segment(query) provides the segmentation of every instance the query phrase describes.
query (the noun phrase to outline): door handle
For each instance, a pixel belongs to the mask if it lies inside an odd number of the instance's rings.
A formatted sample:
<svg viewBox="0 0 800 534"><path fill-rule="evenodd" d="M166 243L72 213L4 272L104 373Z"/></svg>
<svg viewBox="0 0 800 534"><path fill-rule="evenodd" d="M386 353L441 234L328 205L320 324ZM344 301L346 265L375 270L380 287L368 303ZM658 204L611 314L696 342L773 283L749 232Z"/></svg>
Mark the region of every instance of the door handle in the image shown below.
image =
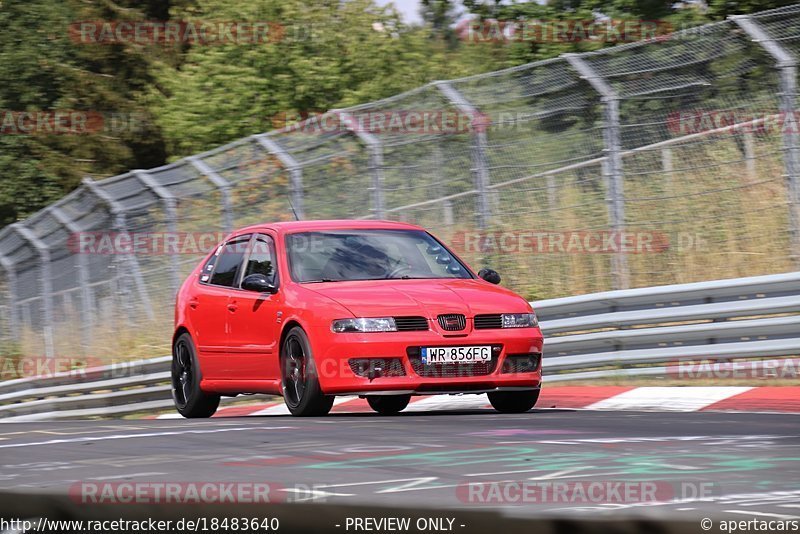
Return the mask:
<svg viewBox="0 0 800 534"><path fill-rule="evenodd" d="M231 312L235 312L238 308L238 305L235 303L230 303L227 305L227 309Z"/></svg>
<svg viewBox="0 0 800 534"><path fill-rule="evenodd" d="M197 308L199 304L199 300L194 298L193 298L188 301L189 306L193 309L195 309Z"/></svg>

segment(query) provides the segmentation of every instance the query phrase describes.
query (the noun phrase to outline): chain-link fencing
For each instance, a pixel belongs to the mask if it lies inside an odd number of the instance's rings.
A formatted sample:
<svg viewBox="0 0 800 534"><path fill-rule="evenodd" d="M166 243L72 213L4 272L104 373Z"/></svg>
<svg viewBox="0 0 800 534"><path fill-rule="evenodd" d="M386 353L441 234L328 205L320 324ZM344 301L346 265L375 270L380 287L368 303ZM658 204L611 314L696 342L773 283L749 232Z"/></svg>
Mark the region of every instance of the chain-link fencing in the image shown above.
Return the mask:
<svg viewBox="0 0 800 534"><path fill-rule="evenodd" d="M501 272L505 285L532 299L615 289L773 273L796 269L800 260L800 146L797 121L797 61L800 56L800 4L594 52L575 54L458 80L435 82L392 98L327 113L157 168L99 180L87 178L79 189L26 220L0 230L0 310L3 341L33 354L151 355L169 350L174 292L193 265L231 229L251 223L299 218L381 218L419 223L445 240L475 268L489 266ZM120 236L148 236L148 250L120 247Z"/></svg>

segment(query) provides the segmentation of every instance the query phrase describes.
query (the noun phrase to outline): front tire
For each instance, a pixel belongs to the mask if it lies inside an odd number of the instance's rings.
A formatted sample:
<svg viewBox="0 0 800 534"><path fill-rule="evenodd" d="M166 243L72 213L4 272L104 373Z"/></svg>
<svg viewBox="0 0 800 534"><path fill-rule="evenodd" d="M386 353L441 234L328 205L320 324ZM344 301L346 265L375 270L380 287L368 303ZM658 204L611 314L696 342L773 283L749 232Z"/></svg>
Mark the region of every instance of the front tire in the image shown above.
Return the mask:
<svg viewBox="0 0 800 534"><path fill-rule="evenodd" d="M172 394L177 411L185 418L207 418L212 416L219 406L220 396L205 393L199 388L202 377L193 341L188 333L183 333L176 341L173 347L173 357L171 370Z"/></svg>
<svg viewBox="0 0 800 534"><path fill-rule="evenodd" d="M504 413L523 413L533 408L538 400L540 392L539 388L534 390L501 392L496 392L488 393L489 400L493 408L499 412Z"/></svg>
<svg viewBox="0 0 800 534"><path fill-rule="evenodd" d="M395 415L405 409L409 403L412 395L376 395L374 396L367 396L367 401L370 407L376 412L382 415Z"/></svg>
<svg viewBox="0 0 800 534"><path fill-rule="evenodd" d="M328 414L334 402L334 396L325 396L320 387L316 367L314 362L308 337L302 328L296 326L289 331L282 345L280 357L283 396L287 407L293 416L319 416Z"/></svg>

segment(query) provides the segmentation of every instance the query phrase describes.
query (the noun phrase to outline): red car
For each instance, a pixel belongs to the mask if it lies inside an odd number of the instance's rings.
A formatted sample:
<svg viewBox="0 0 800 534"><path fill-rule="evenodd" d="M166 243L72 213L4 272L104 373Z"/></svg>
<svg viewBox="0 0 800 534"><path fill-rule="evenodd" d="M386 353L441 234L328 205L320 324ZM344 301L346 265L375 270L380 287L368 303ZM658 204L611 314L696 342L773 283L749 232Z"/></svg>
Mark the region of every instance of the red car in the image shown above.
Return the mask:
<svg viewBox="0 0 800 534"><path fill-rule="evenodd" d="M282 395L291 414L299 416L328 414L336 394L365 396L372 408L382 414L394 414L406 408L412 395L486 393L493 407L502 412L520 413L533 408L539 396L543 337L532 308L524 298L496 285L501 279L495 271L485 269L476 274L440 241L418 226L396 222L339 220L290 222L254 225L234 232L194 269L177 294L172 371L173 398L178 411L185 417L209 417L216 411L221 396L255 393Z"/></svg>

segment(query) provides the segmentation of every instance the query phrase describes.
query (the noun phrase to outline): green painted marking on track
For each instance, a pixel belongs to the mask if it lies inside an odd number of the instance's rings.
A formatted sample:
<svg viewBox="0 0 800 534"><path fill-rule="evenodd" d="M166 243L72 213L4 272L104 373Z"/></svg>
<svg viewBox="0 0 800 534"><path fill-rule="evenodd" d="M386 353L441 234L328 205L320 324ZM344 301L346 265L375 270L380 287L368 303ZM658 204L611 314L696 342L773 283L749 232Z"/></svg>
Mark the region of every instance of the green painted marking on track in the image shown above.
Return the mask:
<svg viewBox="0 0 800 534"><path fill-rule="evenodd" d="M398 466L417 466L434 465L440 467L456 466L496 462L507 456L528 455L530 463L536 460L537 449L529 448L503 447L495 447L491 448L481 448L402 454L389 454L364 458L317 463L308 465L303 467L315 469L345 469L361 467L368 467L374 464Z"/></svg>
<svg viewBox="0 0 800 534"><path fill-rule="evenodd" d="M800 462L800 457L757 458L751 455L741 455L712 453L664 453L657 455L634 455L600 452L574 453L540 453L537 449L528 447L491 447L470 449L398 454L388 454L363 458L323 462L303 466L312 469L338 469L367 468L376 465L398 467L422 467L427 466L446 467L487 464L502 464L502 471L512 471L519 468L531 469L533 474L537 471L549 472L578 468L587 475L597 471L612 471L631 476L674 475L697 475L713 473L744 472L775 468L785 468L787 463ZM691 469L681 469L674 466L687 466Z"/></svg>

